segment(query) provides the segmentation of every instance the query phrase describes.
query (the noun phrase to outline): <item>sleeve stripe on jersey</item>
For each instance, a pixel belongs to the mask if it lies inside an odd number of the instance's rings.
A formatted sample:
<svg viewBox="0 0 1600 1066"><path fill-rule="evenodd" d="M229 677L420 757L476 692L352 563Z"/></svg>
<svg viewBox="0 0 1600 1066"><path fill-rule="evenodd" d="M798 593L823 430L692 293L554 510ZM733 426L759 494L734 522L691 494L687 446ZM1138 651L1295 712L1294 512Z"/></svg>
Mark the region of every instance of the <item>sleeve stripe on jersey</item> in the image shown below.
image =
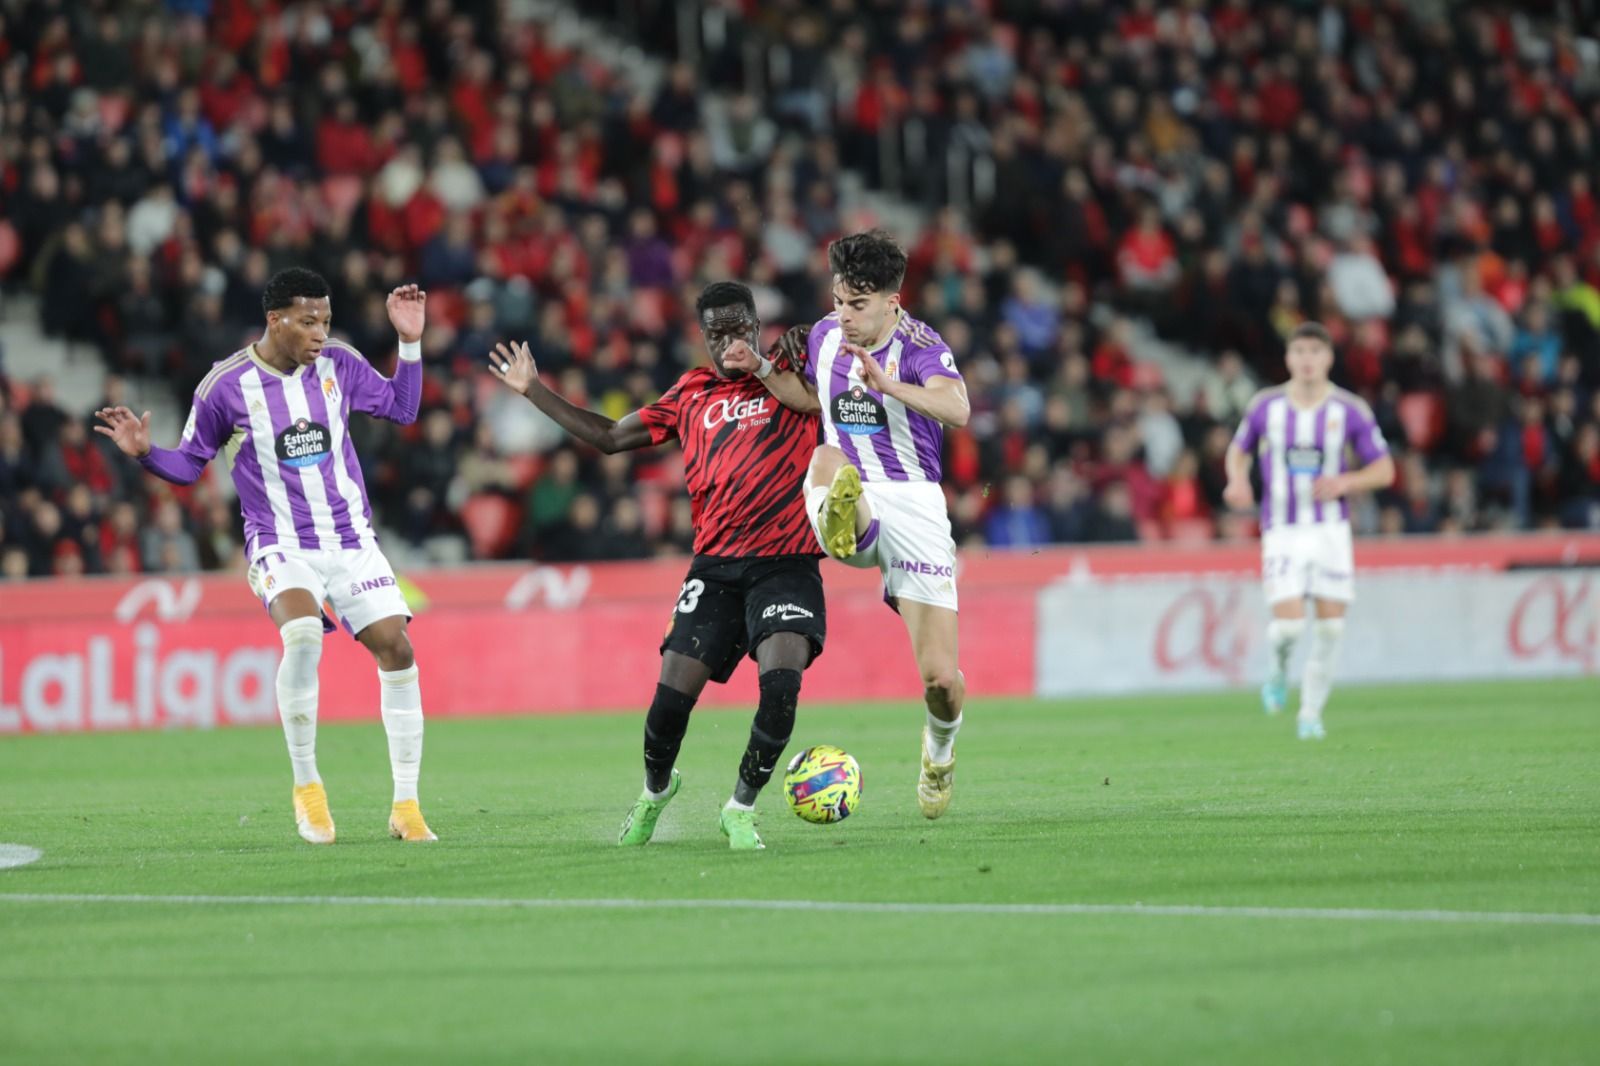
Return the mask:
<svg viewBox="0 0 1600 1066"><path fill-rule="evenodd" d="M1360 396L1343 388L1335 386L1333 392L1334 397L1342 400L1361 414L1364 418L1376 424L1375 414L1369 404Z"/></svg>
<svg viewBox="0 0 1600 1066"><path fill-rule="evenodd" d="M324 345L323 350L326 354L329 348L334 348L341 349L350 355L370 363L363 354L347 341L336 339L330 339Z"/></svg>
<svg viewBox="0 0 1600 1066"><path fill-rule="evenodd" d="M196 388L195 393L197 398L203 400L207 398L210 392L227 372L237 368L248 360L248 348L239 351L216 364Z"/></svg>
<svg viewBox="0 0 1600 1066"><path fill-rule="evenodd" d="M1277 385L1262 389L1256 393L1248 403L1245 416L1247 420L1255 414L1264 404L1277 397L1286 394L1288 388L1284 385Z"/></svg>

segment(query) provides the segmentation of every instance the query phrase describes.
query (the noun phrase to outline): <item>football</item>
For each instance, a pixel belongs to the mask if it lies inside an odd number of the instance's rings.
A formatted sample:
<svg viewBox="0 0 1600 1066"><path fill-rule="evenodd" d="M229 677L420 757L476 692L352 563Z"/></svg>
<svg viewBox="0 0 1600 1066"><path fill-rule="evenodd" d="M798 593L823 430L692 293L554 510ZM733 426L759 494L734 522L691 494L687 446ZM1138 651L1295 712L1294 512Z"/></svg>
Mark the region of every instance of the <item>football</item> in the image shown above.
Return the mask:
<svg viewBox="0 0 1600 1066"><path fill-rule="evenodd" d="M858 808L862 792L861 771L856 760L842 749L825 744L804 749L792 759L787 768L784 780L784 793L790 807L796 815L807 822L825 824L842 821Z"/></svg>

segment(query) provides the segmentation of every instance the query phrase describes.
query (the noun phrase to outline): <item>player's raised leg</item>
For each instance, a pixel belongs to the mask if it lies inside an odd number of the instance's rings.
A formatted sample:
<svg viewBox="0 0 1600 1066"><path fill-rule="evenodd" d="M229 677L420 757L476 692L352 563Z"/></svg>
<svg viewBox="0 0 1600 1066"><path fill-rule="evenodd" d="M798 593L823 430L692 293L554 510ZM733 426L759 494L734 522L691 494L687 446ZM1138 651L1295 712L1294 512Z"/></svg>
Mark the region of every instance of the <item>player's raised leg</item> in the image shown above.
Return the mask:
<svg viewBox="0 0 1600 1066"><path fill-rule="evenodd" d="M864 497L860 473L840 448L824 444L815 449L808 472L806 496L807 508L822 547L834 559L845 560L870 547L876 535L876 523L869 504Z"/></svg>
<svg viewBox="0 0 1600 1066"><path fill-rule="evenodd" d="M294 778L292 798L297 830L302 839L315 844L333 844L336 833L325 790L317 769L315 754L319 690L318 676L324 631L319 603L312 592L304 588L282 587L296 567L280 556L271 582L281 589L270 601L269 612L280 632L284 650L276 678L276 694ZM265 579L259 562L253 569L252 584L264 588Z"/></svg>
<svg viewBox="0 0 1600 1066"><path fill-rule="evenodd" d="M925 817L936 820L948 807L952 796L955 759L954 742L961 725L966 692L964 677L959 669L958 642L958 616L955 610L901 598L897 604L910 636L913 652L922 678L927 714L921 749L921 770L917 790L919 808Z"/></svg>
<svg viewBox="0 0 1600 1066"><path fill-rule="evenodd" d="M367 625L358 631L357 638L372 654L377 664L380 687L380 710L388 742L393 780L393 800L388 824L391 836L409 842L427 842L437 840L420 811L418 792L424 728L419 673L407 631L408 618L404 615L389 615Z"/></svg>
<svg viewBox="0 0 1600 1066"><path fill-rule="evenodd" d="M1301 703L1297 719L1298 736L1302 739L1323 739L1325 735L1322 715L1331 691L1334 668L1344 631L1347 606L1343 601L1320 599L1315 600L1315 618L1311 625L1312 635L1302 682Z"/></svg>
<svg viewBox="0 0 1600 1066"><path fill-rule="evenodd" d="M674 768L693 709L711 674L711 668L706 663L676 651L664 650L661 673L645 722L643 752L645 775L643 789L622 823L617 842L624 846L644 845L652 839L661 814L681 788L681 774Z"/></svg>

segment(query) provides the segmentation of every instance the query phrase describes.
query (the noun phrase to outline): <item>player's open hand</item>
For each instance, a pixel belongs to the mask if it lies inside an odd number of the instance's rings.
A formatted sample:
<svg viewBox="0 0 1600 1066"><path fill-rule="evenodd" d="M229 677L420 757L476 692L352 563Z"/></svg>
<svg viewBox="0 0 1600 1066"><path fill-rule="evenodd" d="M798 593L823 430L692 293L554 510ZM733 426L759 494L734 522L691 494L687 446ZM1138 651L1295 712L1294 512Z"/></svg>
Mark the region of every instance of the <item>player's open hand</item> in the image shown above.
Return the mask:
<svg viewBox="0 0 1600 1066"><path fill-rule="evenodd" d="M135 458L142 458L151 451L149 427L151 415L147 410L142 417L136 416L127 406L99 409L95 415L107 425L94 427L96 432L111 439L123 453Z"/></svg>
<svg viewBox="0 0 1600 1066"><path fill-rule="evenodd" d="M529 345L525 342L513 342L510 346L501 341L488 356L490 372L505 385L525 396L539 376Z"/></svg>
<svg viewBox="0 0 1600 1066"><path fill-rule="evenodd" d="M1229 507L1242 511L1251 510L1255 503L1253 488L1247 480L1245 481L1229 481L1226 485L1223 492L1223 500Z"/></svg>
<svg viewBox="0 0 1600 1066"><path fill-rule="evenodd" d="M727 345L722 354L722 362L725 369L738 372L753 373L759 368L760 359L748 343L742 340L734 340Z"/></svg>
<svg viewBox="0 0 1600 1066"><path fill-rule="evenodd" d="M808 355L809 326L803 324L792 327L781 335L768 350L767 357L773 361L777 370L799 373L805 365Z"/></svg>
<svg viewBox="0 0 1600 1066"><path fill-rule="evenodd" d="M1313 482L1312 489L1313 499L1319 502L1327 502L1336 500L1348 493L1351 488L1351 478L1347 473L1316 478Z"/></svg>
<svg viewBox="0 0 1600 1066"><path fill-rule="evenodd" d="M878 393L885 393L893 383L873 355L861 346L847 343L841 348L855 358L860 375L867 387Z"/></svg>
<svg viewBox="0 0 1600 1066"><path fill-rule="evenodd" d="M418 285L410 284L395 288L386 299L386 306L390 320L397 331L402 342L413 343L420 341L425 327L425 308L426 294Z"/></svg>

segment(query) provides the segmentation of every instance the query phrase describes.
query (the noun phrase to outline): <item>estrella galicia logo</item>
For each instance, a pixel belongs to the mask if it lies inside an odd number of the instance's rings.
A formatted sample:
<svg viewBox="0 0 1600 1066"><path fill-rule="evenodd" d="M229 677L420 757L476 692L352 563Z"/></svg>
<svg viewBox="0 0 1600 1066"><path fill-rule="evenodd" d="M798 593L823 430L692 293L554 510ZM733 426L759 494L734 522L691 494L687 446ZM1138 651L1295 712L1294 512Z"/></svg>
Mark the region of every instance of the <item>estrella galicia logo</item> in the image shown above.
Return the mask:
<svg viewBox="0 0 1600 1066"><path fill-rule="evenodd" d="M326 461L331 455L331 434L326 426L301 418L295 420L291 426L278 435L276 442L276 451L281 462L299 468L316 465Z"/></svg>
<svg viewBox="0 0 1600 1066"><path fill-rule="evenodd" d="M1289 470L1296 474L1313 474L1320 473L1323 467L1323 450L1318 446L1291 446L1286 451L1286 460Z"/></svg>
<svg viewBox="0 0 1600 1066"><path fill-rule="evenodd" d="M885 408L877 397L860 385L854 385L848 391L836 395L833 400L833 420L836 428L841 432L853 435L867 435L879 433L887 427L888 422Z"/></svg>

